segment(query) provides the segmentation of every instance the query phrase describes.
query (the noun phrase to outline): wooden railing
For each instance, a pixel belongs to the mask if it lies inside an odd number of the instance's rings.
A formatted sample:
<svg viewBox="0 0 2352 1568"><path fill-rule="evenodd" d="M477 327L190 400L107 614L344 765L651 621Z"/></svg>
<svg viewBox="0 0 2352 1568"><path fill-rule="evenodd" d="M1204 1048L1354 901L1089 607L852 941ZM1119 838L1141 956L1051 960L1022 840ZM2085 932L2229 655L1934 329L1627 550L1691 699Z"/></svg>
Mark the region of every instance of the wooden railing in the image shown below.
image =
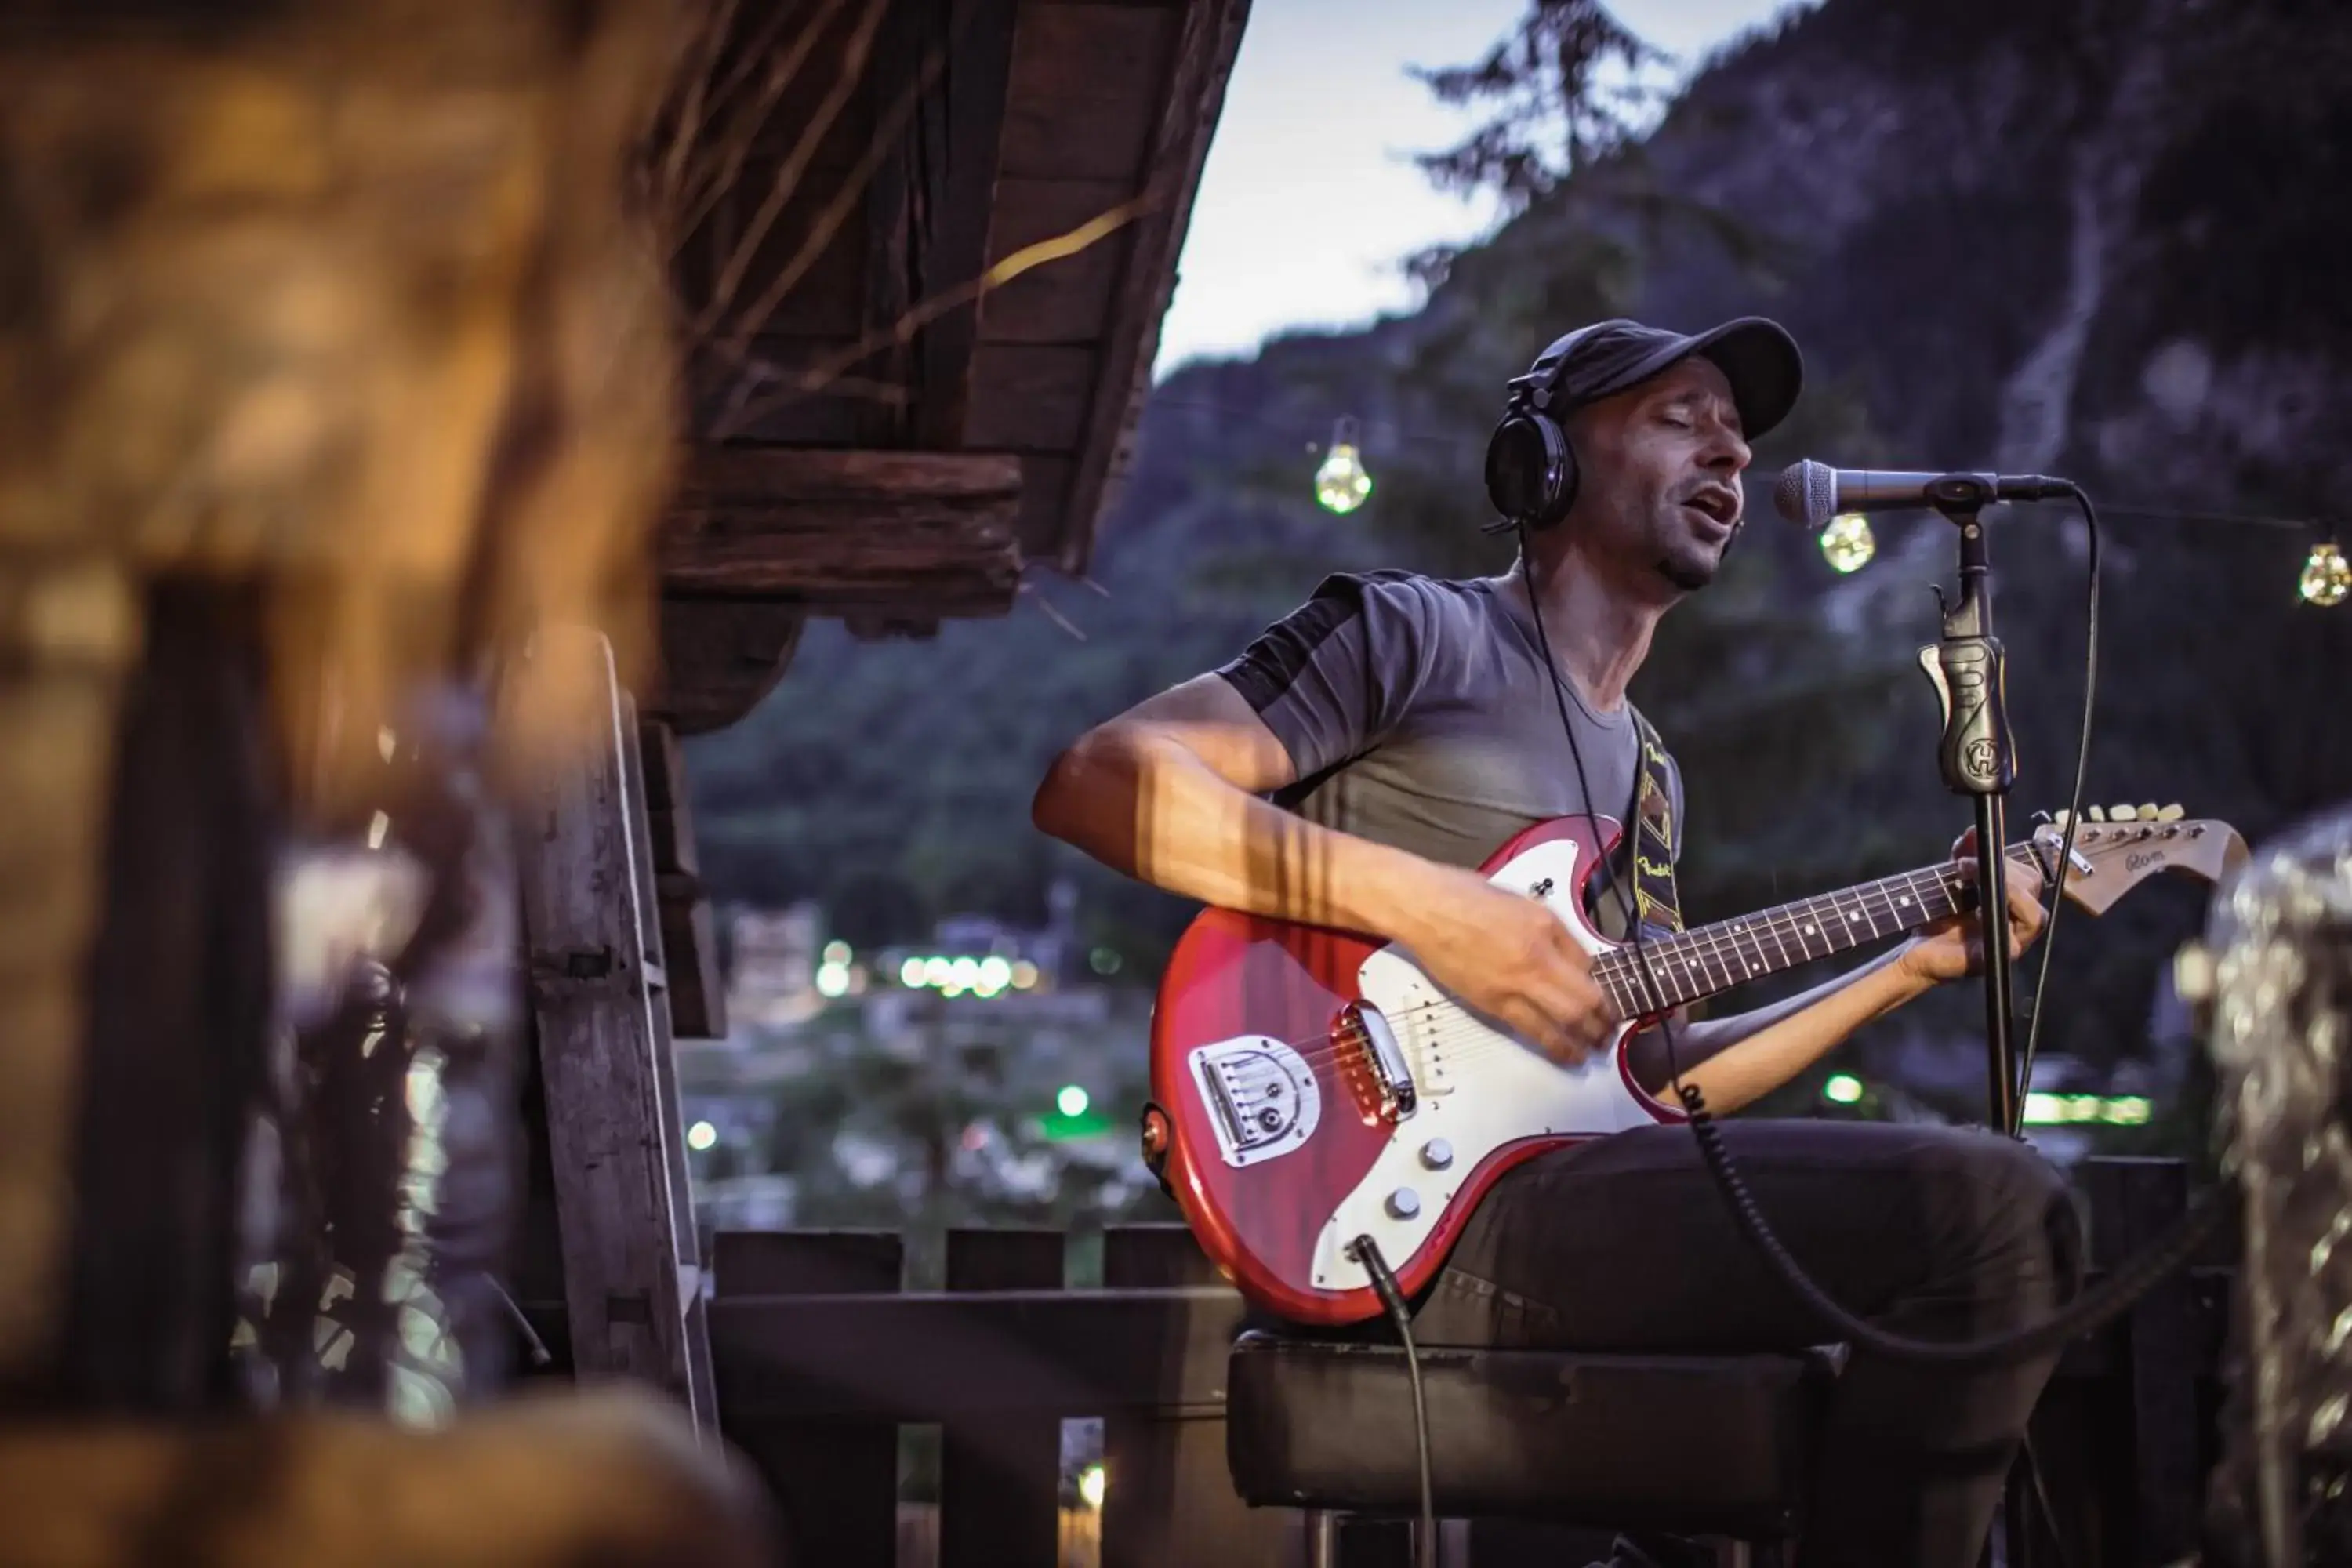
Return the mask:
<svg viewBox="0 0 2352 1568"><path fill-rule="evenodd" d="M900 1237L875 1232L722 1232L714 1239L709 1325L722 1430L771 1483L793 1537L794 1563L828 1568L952 1568L1099 1562L1103 1568L1249 1568L1297 1560L1298 1520L1282 1510L1249 1510L1234 1498L1225 1468L1223 1413L1226 1356L1244 1310L1181 1226L1114 1227L1104 1236L1102 1289L1063 1289L1065 1237L1050 1230L974 1230L950 1234L945 1291L902 1291ZM2036 1448L2074 1565L2172 1563L2189 1551L2211 1456L2210 1412L2227 1276L2210 1266L2162 1284L2119 1322L2070 1348L2036 1417ZM2111 1266L2164 1230L2186 1208L2187 1175L2176 1161L2098 1161L2077 1168L2089 1215L2095 1269ZM1061 1466L1061 1421L1102 1418L1107 1485L1099 1517L1067 1494ZM937 1502L901 1507L899 1425L936 1424L940 1429ZM1528 1529L1479 1521L1454 1535L1477 1567L1532 1561ZM1349 1563L1396 1561L1395 1542L1365 1531ZM561 1312L531 1311L562 1354Z"/></svg>

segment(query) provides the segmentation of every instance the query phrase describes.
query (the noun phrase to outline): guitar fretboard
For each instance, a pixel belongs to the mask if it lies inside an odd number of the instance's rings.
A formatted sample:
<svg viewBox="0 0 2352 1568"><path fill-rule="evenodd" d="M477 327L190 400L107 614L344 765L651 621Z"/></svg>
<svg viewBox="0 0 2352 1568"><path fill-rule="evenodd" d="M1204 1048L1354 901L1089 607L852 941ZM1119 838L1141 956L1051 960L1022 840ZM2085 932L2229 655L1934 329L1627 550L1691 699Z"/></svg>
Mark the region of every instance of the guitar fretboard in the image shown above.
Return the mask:
<svg viewBox="0 0 2352 1568"><path fill-rule="evenodd" d="M1640 958L1627 946L1595 960L1593 974L1622 1018L1653 1015L1725 991L1738 984L1884 938L1901 935L1976 906L1972 882L1964 882L1953 863L1919 869L1643 942Z"/></svg>

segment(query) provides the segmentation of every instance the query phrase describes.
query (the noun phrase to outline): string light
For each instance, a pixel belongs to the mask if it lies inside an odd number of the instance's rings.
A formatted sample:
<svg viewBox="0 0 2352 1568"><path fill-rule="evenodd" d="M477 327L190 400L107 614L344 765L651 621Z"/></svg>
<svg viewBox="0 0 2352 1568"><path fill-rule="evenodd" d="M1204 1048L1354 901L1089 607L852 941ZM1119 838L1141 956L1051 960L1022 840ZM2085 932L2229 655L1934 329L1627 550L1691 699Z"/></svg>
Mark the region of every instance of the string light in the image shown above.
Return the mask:
<svg viewBox="0 0 2352 1568"><path fill-rule="evenodd" d="M2315 543L2298 576L2298 595L2304 602L2316 606L2333 607L2343 604L2352 593L2352 567L2340 546L2331 538Z"/></svg>
<svg viewBox="0 0 2352 1568"><path fill-rule="evenodd" d="M1342 416L1336 423L1334 437L1314 478L1317 500L1332 512L1345 514L1360 507L1372 492L1372 479L1364 467L1353 416ZM2329 537L2314 545L2297 577L2298 596L2304 603L2332 608L2352 599L2352 563L2336 540ZM1834 519L1818 540L1828 564L1843 575L1860 570L1876 556L1876 541L1867 520L1859 514L1843 514ZM2189 523L2304 531L2314 526L2305 520L2213 511L2194 511L2111 504L2101 507L2105 515ZM1151 406L1197 411L1262 426L1292 423L1261 409L1245 410L1205 399L1154 395ZM1444 432L1409 429L1384 430L1384 439L1412 439L1461 453L1475 449L1472 443Z"/></svg>
<svg viewBox="0 0 2352 1568"><path fill-rule="evenodd" d="M1362 463L1356 442L1356 420L1343 416L1337 423L1328 452L1315 476L1315 497L1325 509L1339 515L1352 512L1370 497L1373 482Z"/></svg>
<svg viewBox="0 0 2352 1568"><path fill-rule="evenodd" d="M1834 517L1820 535L1819 544L1824 557L1832 568L1842 574L1852 574L1868 563L1874 556L1876 548L1874 535L1865 516L1860 513L1847 513Z"/></svg>

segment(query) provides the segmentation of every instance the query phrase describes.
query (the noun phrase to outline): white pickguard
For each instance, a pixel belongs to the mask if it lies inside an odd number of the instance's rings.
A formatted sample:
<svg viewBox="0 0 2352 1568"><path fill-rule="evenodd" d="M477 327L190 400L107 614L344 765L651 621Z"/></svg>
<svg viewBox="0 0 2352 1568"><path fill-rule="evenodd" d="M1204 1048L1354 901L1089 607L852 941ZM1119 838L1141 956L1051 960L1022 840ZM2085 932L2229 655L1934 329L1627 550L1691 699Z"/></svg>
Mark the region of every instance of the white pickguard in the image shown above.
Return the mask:
<svg viewBox="0 0 2352 1568"><path fill-rule="evenodd" d="M1398 1124L1372 1167L1323 1227L1316 1250L1313 1279L1318 1289L1347 1289L1365 1284L1364 1271L1343 1249L1359 1236L1371 1235L1390 1266L1399 1268L1420 1249L1470 1173L1495 1150L1525 1138L1548 1134L1600 1134L1658 1123L1672 1113L1631 1089L1618 1065L1624 1029L1579 1068L1564 1068L1451 1003L1427 1013L1417 1009L1445 995L1399 947L1391 946L1370 955L1360 970L1360 994L1388 1018L1420 1091L1418 1110ZM1502 867L1491 879L1498 886L1527 893L1549 880L1541 897L1590 952L1604 952L1610 944L1583 921L1578 904L1581 848L1564 837L1535 846ZM1440 1170L1423 1158L1433 1140L1444 1141L1452 1156ZM1412 1194L1409 1205L1392 1202L1401 1192Z"/></svg>

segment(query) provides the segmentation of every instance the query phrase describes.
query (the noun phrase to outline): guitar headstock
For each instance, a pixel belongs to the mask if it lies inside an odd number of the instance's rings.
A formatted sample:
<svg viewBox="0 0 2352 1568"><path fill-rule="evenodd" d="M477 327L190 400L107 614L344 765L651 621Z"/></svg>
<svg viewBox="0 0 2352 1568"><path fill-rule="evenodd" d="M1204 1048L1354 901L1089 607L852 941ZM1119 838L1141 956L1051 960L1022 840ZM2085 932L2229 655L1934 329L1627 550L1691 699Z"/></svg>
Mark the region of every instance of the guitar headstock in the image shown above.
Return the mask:
<svg viewBox="0 0 2352 1568"><path fill-rule="evenodd" d="M2164 871L2183 872L2214 884L2243 863L2249 852L2242 837L2230 825L2217 820L2188 819L2179 805L2126 805L2088 808L2076 826L2072 857L2063 875L2063 891L2091 914L2101 914L2137 884ZM2067 814L2061 812L2054 821L2037 826L2031 840L2045 869L2055 864L2063 841Z"/></svg>

